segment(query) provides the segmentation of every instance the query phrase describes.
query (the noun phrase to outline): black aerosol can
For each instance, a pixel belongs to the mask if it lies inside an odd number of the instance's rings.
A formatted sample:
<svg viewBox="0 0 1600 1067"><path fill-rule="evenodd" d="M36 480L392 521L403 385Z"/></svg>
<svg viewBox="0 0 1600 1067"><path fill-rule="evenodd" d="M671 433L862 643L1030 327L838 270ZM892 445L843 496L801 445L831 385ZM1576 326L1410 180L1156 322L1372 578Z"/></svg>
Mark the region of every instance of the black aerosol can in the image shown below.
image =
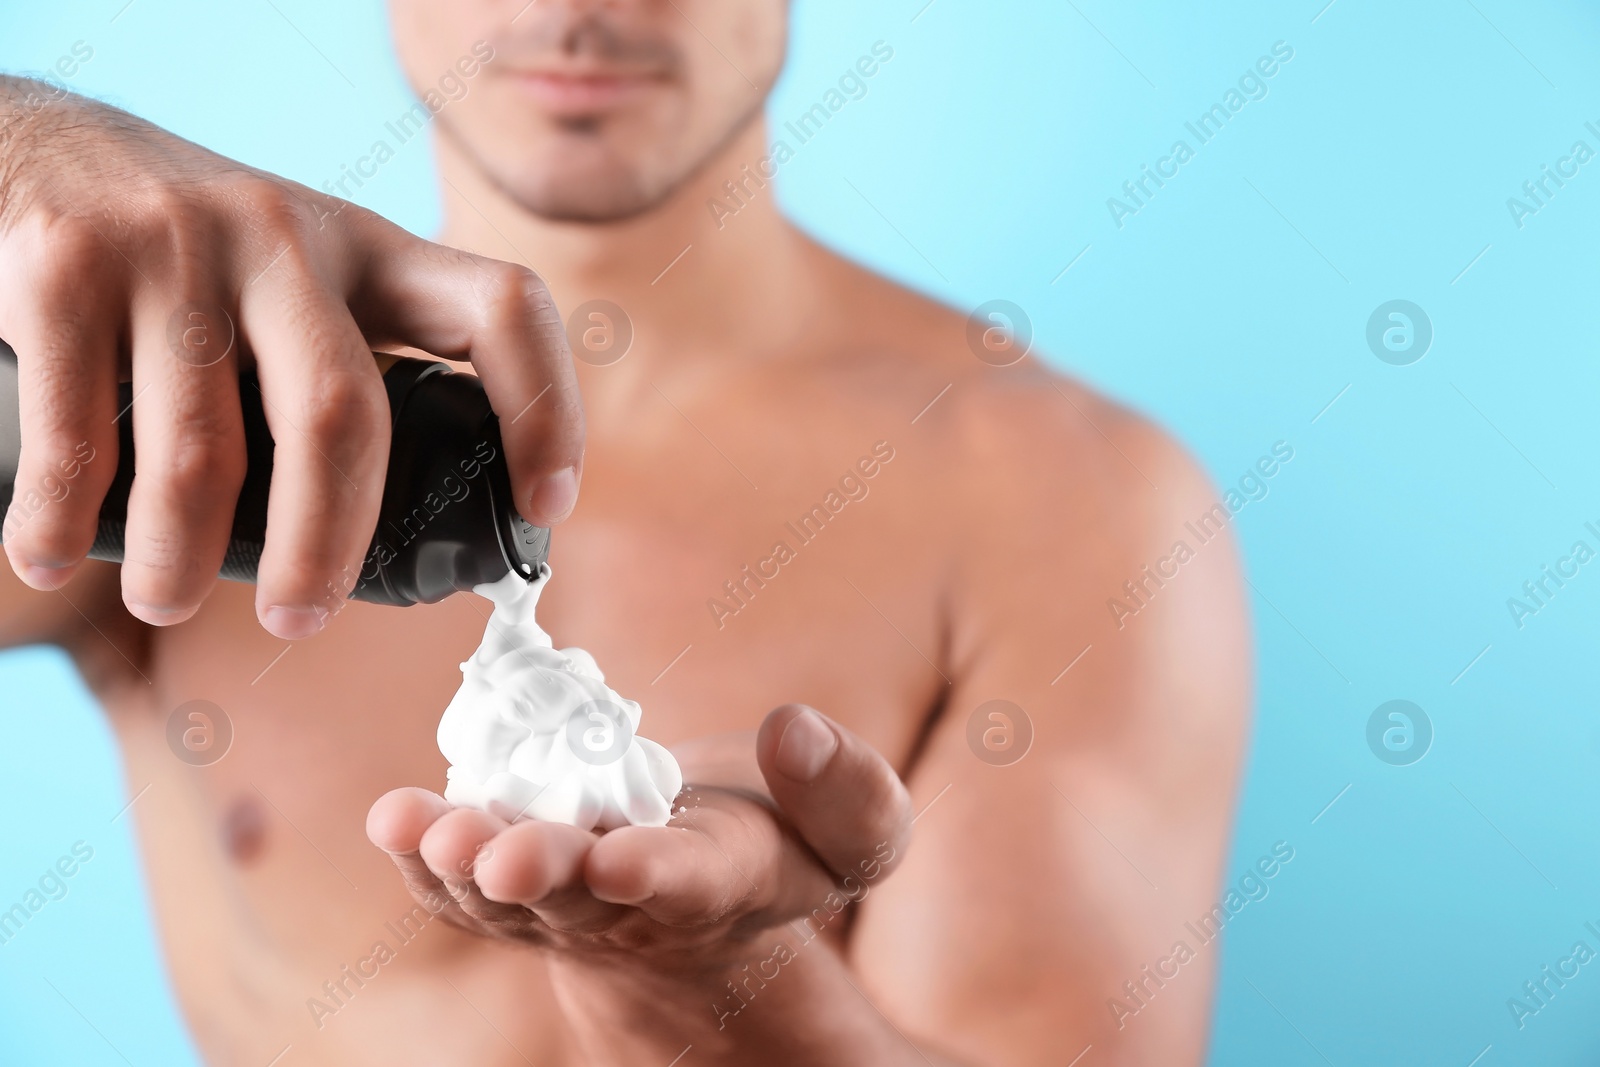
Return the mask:
<svg viewBox="0 0 1600 1067"><path fill-rule="evenodd" d="M480 382L472 375L452 373L448 365L424 360L379 356L392 416L391 443L379 521L350 598L395 606L436 602L451 594L516 573L531 581L548 554L549 530L529 524L515 511L499 424ZM235 509L230 539L220 577L254 583L267 529L267 506L274 447L255 374L240 374L240 397L249 466ZM127 506L135 469L132 385L123 384L119 396L117 472L103 502L90 558L122 562ZM0 515L12 508L20 442L17 365L14 351L0 340ZM70 469L97 458L81 454L67 460L62 480L26 491L4 526L8 530L71 490Z"/></svg>

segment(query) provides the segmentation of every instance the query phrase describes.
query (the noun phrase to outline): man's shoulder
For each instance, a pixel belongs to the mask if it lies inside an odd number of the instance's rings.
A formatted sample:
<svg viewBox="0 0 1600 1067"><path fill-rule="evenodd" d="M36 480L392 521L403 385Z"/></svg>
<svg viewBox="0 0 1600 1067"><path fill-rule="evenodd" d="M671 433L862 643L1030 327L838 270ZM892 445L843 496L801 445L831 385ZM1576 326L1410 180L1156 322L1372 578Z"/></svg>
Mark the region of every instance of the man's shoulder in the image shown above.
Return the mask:
<svg viewBox="0 0 1600 1067"><path fill-rule="evenodd" d="M970 510L1000 549L1021 550L1041 572L1052 558L1065 570L1124 570L1171 543L1187 517L1202 513L1217 497L1207 473L1175 436L1150 419L1084 383L1032 359L1009 369L1009 375L978 373L951 390L947 415L928 430L946 435L951 484L961 488L953 506ZM1080 555L1076 562L1060 558L1069 551Z"/></svg>
<svg viewBox="0 0 1600 1067"><path fill-rule="evenodd" d="M981 493L987 506L1027 519L1050 515L1053 505L1093 508L1102 529L1163 522L1167 516L1212 500L1215 494L1204 471L1177 439L1152 420L1047 362L1048 355L1038 350L993 354L971 316L872 274L857 279L851 308L860 342L850 344L844 357L854 375L897 383L893 392L874 392L906 421L901 436L936 460L947 490Z"/></svg>

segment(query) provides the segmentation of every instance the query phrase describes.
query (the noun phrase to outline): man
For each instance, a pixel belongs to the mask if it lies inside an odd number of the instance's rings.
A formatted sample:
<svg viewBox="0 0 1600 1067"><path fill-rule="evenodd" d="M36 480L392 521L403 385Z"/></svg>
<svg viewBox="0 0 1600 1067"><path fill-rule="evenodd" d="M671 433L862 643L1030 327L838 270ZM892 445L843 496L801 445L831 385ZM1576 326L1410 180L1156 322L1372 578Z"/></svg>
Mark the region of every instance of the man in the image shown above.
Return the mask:
<svg viewBox="0 0 1600 1067"><path fill-rule="evenodd" d="M452 74L470 87L435 115L447 221L435 246L338 199L233 163L104 106L7 80L0 162L0 332L19 352L24 450L18 497L83 445L113 456L116 381L132 379L139 461L122 568L83 560L113 462L83 462L67 493L8 529L0 639L64 645L105 704L125 751L159 927L179 997L203 1053L216 1063L901 1064L1192 1064L1201 1061L1217 957L1184 931L1217 897L1248 708L1247 640L1236 560L1226 535L1169 561L1186 522L1216 503L1195 465L1154 428L1028 359L994 358L1015 343L834 256L785 221L752 173L769 152L761 105L783 62L787 10L777 0L498 3L392 0L393 38L419 94ZM676 748L689 783L673 826L595 834L446 807L433 731L487 615L472 595L404 610L341 602L373 533L388 436L372 348L469 359L501 415L517 500L528 520L557 526L541 623L561 642L591 649L619 692L644 704L646 733ZM268 540L256 589L215 580L242 471L236 373L257 367L277 448ZM165 736L172 710L198 698L223 708L235 735L225 759L199 769L173 757ZM237 328L239 345L212 367L174 357L168 323L198 307ZM734 215L708 206L732 179L743 191Z"/></svg>

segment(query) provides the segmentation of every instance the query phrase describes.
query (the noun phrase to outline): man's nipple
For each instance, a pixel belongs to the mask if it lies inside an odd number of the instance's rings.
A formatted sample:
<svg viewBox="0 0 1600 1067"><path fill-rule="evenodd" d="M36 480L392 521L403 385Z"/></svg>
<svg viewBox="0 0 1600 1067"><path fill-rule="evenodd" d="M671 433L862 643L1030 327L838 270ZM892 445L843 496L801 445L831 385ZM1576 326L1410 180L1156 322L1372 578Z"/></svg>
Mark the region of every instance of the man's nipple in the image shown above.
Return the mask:
<svg viewBox="0 0 1600 1067"><path fill-rule="evenodd" d="M238 797L231 802L224 813L221 824L222 844L227 855L236 865L245 866L253 864L265 851L267 827L263 808L258 797L246 794Z"/></svg>

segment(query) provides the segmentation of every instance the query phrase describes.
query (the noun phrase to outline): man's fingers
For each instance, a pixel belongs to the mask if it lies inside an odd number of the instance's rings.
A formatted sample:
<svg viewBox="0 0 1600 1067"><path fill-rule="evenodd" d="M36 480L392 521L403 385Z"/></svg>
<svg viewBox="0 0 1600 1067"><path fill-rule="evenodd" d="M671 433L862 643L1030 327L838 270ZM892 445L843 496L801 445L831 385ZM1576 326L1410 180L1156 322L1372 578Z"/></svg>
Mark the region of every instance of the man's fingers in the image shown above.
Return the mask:
<svg viewBox="0 0 1600 1067"><path fill-rule="evenodd" d="M465 882L472 880L478 855L492 838L508 825L503 820L486 812L468 808L457 808L446 812L425 830L419 845L419 853L432 872L442 880Z"/></svg>
<svg viewBox="0 0 1600 1067"><path fill-rule="evenodd" d="M21 450L13 500L0 533L12 565L24 582L36 589L54 589L65 583L91 546L96 534L98 510L117 467L116 400L119 317L105 313L121 295L98 263L104 261L101 240L88 225L67 218L47 233L11 235L37 254L18 257L33 269L4 274L0 308L6 339L17 353Z"/></svg>
<svg viewBox="0 0 1600 1067"><path fill-rule="evenodd" d="M478 853L475 863L475 880L481 892L491 901L532 908L556 894L582 888L582 873L585 858L597 839L594 835L572 826L534 820L522 820L501 831Z"/></svg>
<svg viewBox="0 0 1600 1067"><path fill-rule="evenodd" d="M536 932L526 909L519 905L497 902L485 897L476 883L476 866L482 859L492 858L494 851L493 839L509 825L494 815L473 809L462 808L452 810L436 821L423 835L419 851L428 868L444 885L464 913L485 928L516 936L528 936Z"/></svg>
<svg viewBox="0 0 1600 1067"><path fill-rule="evenodd" d="M121 576L124 600L132 615L156 626L189 619L215 585L229 540L234 510L247 465L238 391L237 341L232 318L209 289L210 279L194 278L192 287L160 294L143 294L135 301L133 345L133 409L122 416L133 420L136 466L127 512L125 556Z"/></svg>
<svg viewBox="0 0 1600 1067"><path fill-rule="evenodd" d="M292 247L243 293L243 329L255 354L264 413L276 445L268 508L268 532L257 578L257 612L264 627L281 638L291 640L315 634L342 605L356 581L377 522L388 458L390 411L380 373L363 336L340 298L317 280Z"/></svg>
<svg viewBox="0 0 1600 1067"><path fill-rule="evenodd" d="M458 911L459 907L449 890L427 865L419 851L422 839L428 828L452 808L442 797L423 789L408 787L391 791L379 799L369 811L366 829L370 841L390 855L411 895L433 913Z"/></svg>
<svg viewBox="0 0 1600 1067"><path fill-rule="evenodd" d="M548 929L578 935L606 930L622 917L624 909L593 896L582 877L588 855L599 838L592 833L563 824L526 820L511 825L485 844L475 858L475 883L486 900L524 907Z"/></svg>
<svg viewBox="0 0 1600 1067"><path fill-rule="evenodd" d="M395 228L381 240L352 307L369 331L450 359L470 358L499 417L518 512L530 523L547 526L564 521L576 503L583 462L584 421L572 359L560 313L541 279L532 270L423 242Z"/></svg>
<svg viewBox="0 0 1600 1067"><path fill-rule="evenodd" d="M369 812L366 824L367 835L374 845L391 854L410 854L418 851L424 833L439 818L451 810L451 805L436 793L417 787L402 787L386 793L375 802Z"/></svg>
<svg viewBox="0 0 1600 1067"><path fill-rule="evenodd" d="M608 832L597 844L587 861L586 880L595 897L638 908L662 924L677 926L707 925L772 894L779 842L776 832L763 842L723 812L701 812L701 822L708 830L677 826L665 828L625 827Z"/></svg>
<svg viewBox="0 0 1600 1067"><path fill-rule="evenodd" d="M895 771L869 744L807 706L789 705L769 713L757 736L757 759L776 804L811 848L838 877L876 880L895 865L909 841L912 816L911 800Z"/></svg>
<svg viewBox="0 0 1600 1067"><path fill-rule="evenodd" d="M484 925L515 925L519 919L518 910L487 902L472 884L471 877L476 842L505 824L481 813L452 808L441 796L418 788L401 788L384 795L369 812L367 826L368 838L390 855L412 896L429 911L463 928L481 933Z"/></svg>
<svg viewBox="0 0 1600 1067"><path fill-rule="evenodd" d="M596 897L636 907L651 919L668 926L693 928L724 922L755 928L806 913L834 890L833 878L820 868L808 847L778 823L768 808L749 797L724 790L692 790L681 813L668 828L626 827L608 832L598 841L587 862L585 878Z"/></svg>

